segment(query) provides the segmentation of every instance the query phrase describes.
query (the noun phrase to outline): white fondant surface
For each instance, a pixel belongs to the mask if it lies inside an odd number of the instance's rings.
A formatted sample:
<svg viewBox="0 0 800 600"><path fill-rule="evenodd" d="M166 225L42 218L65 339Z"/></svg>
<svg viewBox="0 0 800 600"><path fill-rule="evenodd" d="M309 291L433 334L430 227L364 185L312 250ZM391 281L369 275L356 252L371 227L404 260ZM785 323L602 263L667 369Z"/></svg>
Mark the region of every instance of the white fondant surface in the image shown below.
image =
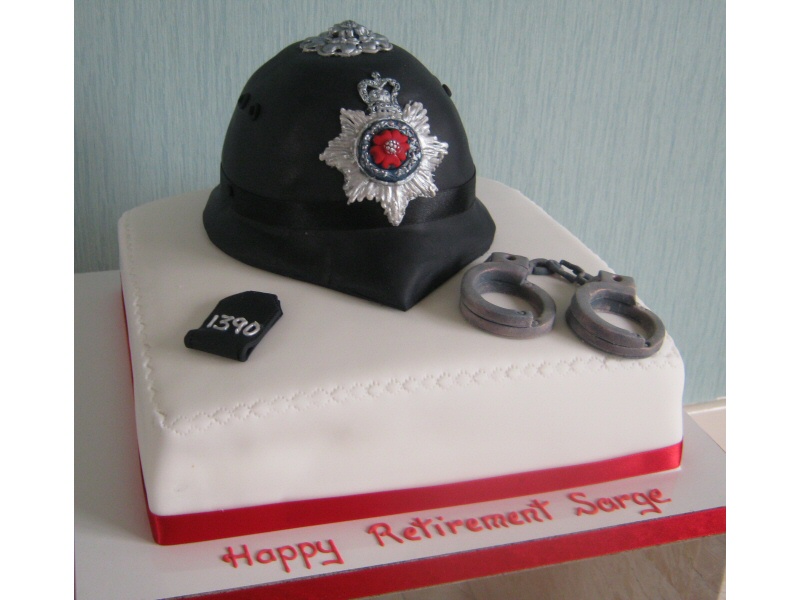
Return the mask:
<svg viewBox="0 0 800 600"><path fill-rule="evenodd" d="M209 192L201 191L144 205L126 213L120 221L120 259L133 369L139 450L150 509L163 516L432 485L594 461L670 446L682 439L683 362L670 336L654 357L638 360L616 358L589 347L573 335L563 317L574 287L552 278L538 277L534 281L553 295L559 310L552 333L535 340L508 340L470 327L459 313L459 273L409 311L403 312L250 267L225 255L208 240L200 219ZM529 199L498 182L478 178L478 194L498 225L492 251L570 260L592 273L609 267ZM244 364L184 348L183 337L188 330L199 327L220 299L249 289L277 294L285 313Z"/></svg>

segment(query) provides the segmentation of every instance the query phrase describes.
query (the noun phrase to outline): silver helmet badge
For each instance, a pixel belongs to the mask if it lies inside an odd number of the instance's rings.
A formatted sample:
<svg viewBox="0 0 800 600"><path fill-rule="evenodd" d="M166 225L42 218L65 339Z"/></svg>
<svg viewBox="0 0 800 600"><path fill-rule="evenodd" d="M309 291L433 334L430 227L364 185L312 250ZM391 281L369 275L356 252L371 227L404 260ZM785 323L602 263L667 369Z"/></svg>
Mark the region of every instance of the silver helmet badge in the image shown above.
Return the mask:
<svg viewBox="0 0 800 600"><path fill-rule="evenodd" d="M341 134L330 142L320 157L326 164L341 171L345 179L344 190L350 204L364 200L373 200L380 203L390 223L396 226L402 222L410 200L422 197L433 198L438 190L433 179L434 172L447 153L448 144L431 135L426 110L420 102L412 102L401 108L397 101L400 85L395 79L381 77L380 73L374 72L371 79L362 80L358 85L359 95L368 107L364 112L342 108L340 112Z"/></svg>

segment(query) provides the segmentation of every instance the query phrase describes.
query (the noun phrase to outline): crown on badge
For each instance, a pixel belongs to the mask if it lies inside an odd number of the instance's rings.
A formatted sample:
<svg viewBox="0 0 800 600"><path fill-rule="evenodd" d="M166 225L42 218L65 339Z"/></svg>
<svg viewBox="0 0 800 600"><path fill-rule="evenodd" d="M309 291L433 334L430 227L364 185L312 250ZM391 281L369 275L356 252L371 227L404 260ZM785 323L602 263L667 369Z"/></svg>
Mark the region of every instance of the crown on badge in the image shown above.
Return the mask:
<svg viewBox="0 0 800 600"><path fill-rule="evenodd" d="M372 79L366 79L359 82L358 87L359 94L362 99L368 106L369 110L369 114L384 113L400 113L402 110L397 100L400 89L400 84L395 80L391 78L382 78L378 72L372 72ZM391 86L391 92L385 88Z"/></svg>

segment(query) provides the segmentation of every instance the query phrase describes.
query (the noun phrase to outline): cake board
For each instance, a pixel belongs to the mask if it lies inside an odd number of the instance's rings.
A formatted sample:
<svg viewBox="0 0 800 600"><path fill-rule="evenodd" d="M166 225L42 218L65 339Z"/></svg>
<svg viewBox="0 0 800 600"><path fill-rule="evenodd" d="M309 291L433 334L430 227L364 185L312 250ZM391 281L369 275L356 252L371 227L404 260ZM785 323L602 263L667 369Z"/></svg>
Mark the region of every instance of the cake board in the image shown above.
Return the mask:
<svg viewBox="0 0 800 600"><path fill-rule="evenodd" d="M442 509L175 546L159 546L151 540L138 462L129 361L118 272L76 275L75 320L75 546L76 598L165 598L191 595L252 598L323 597L332 598L363 597L557 564L723 533L725 529L725 453L687 417L681 470L528 497ZM435 524L459 519L471 523L476 531L461 529L458 535L439 535ZM612 505L601 499L636 495L641 504L625 499L626 508L610 510ZM413 526L415 518L428 529ZM506 527L495 516L505 515Z"/></svg>

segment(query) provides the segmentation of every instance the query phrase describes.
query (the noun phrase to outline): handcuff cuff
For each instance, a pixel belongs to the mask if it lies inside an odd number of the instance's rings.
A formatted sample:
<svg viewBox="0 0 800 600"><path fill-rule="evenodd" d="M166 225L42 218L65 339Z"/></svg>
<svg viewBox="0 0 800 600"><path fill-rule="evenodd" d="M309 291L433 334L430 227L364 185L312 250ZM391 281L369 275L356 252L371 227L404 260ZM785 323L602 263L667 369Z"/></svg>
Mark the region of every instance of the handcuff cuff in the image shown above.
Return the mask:
<svg viewBox="0 0 800 600"><path fill-rule="evenodd" d="M650 356L659 350L665 338L665 328L659 317L637 301L635 283L632 277L601 271L595 276L588 275L583 269L565 260L528 259L524 256L495 252L484 263L471 267L462 278L460 309L466 320L474 326L496 335L513 338L534 338L550 332L555 322L556 308L553 298L542 288L528 281L528 275L554 275L578 286L566 312L566 321L575 335L587 343L608 353L627 358L641 358ZM503 308L486 300L482 295L492 292L517 296L532 306L532 311ZM640 326L644 335L616 326L601 317L598 313L610 313L626 318Z"/></svg>

